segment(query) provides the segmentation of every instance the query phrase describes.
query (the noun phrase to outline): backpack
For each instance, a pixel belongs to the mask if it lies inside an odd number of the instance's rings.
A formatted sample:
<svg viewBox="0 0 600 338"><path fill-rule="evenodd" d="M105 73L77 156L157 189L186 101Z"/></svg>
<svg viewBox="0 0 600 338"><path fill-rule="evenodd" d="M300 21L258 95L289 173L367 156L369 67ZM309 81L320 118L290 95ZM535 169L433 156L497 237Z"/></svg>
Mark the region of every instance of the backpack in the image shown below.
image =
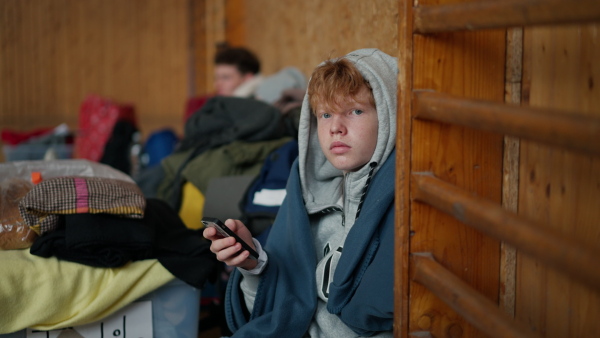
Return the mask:
<svg viewBox="0 0 600 338"><path fill-rule="evenodd" d="M165 128L152 132L147 139L143 147L142 156L143 160L142 161L145 167L152 167L160 163L162 159L173 153L179 141L179 138L175 132L169 128Z"/></svg>
<svg viewBox="0 0 600 338"><path fill-rule="evenodd" d="M285 196L287 180L290 174L292 165L298 154L298 144L297 140L291 140L269 154L265 160L258 175L249 186L244 195L240 203L240 209L242 213L241 219L251 232L259 241L263 242L259 236L272 225Z"/></svg>

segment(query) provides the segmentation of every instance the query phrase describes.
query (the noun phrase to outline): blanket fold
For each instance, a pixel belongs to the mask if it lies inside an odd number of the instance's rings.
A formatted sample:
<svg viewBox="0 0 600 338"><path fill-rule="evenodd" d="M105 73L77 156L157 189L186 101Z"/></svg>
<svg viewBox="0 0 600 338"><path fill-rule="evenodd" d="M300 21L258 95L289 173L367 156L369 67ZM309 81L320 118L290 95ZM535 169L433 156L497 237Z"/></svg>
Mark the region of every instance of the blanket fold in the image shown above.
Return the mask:
<svg viewBox="0 0 600 338"><path fill-rule="evenodd" d="M146 294L162 286L175 278L156 260L145 260L131 263L119 268L95 268L62 260L52 257L47 259L32 255L26 250L12 250L8 251L0 251L0 271L2 271L2 279L0 283L0 334L14 332L28 327L40 330L49 330L91 323L106 317Z"/></svg>

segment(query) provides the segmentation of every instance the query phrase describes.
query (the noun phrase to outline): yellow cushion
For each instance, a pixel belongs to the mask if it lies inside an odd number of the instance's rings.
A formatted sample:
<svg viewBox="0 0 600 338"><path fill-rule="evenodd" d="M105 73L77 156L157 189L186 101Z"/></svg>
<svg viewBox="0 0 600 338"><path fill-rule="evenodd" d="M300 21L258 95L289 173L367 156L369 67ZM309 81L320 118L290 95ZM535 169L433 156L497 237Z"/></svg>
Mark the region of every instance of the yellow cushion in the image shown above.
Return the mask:
<svg viewBox="0 0 600 338"><path fill-rule="evenodd" d="M203 211L205 198L201 191L190 182L186 182L183 187L182 192L182 201L179 213L180 218L181 218L186 226L191 229L199 229L203 228L203 224L200 222L203 215Z"/></svg>

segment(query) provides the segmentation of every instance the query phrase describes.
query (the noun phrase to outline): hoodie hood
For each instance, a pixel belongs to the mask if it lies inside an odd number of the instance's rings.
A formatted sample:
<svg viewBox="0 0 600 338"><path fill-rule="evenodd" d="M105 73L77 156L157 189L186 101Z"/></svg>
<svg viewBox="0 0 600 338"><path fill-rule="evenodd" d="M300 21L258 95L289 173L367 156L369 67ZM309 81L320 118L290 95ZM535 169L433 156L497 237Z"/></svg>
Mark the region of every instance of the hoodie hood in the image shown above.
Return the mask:
<svg viewBox="0 0 600 338"><path fill-rule="evenodd" d="M358 170L346 174L347 185L350 189L349 194L360 194L369 176L375 174L378 169L387 159L395 147L396 137L397 81L398 71L397 60L377 49L358 49L343 57L353 63L362 75L370 84L374 98L378 117L378 135L376 148L368 164ZM326 158L320 147L317 132L317 122L310 106L308 94L304 98L301 112L298 135L299 145L299 169L303 196L307 211L313 213L329 207L335 207L338 200L342 195L343 172L332 165Z"/></svg>

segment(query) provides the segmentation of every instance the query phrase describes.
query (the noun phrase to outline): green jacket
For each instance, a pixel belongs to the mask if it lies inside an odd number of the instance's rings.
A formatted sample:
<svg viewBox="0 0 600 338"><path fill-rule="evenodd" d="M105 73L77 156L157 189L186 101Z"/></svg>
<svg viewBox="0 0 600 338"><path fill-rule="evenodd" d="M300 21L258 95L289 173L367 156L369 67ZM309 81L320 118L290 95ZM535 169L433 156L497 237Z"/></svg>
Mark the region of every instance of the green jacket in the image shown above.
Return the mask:
<svg viewBox="0 0 600 338"><path fill-rule="evenodd" d="M188 181L205 194L210 179L218 177L238 175L258 175L261 167L268 154L292 139L290 136L278 139L268 141L252 142L236 141L220 147L206 151L192 159L185 167L182 172L183 183ZM158 191L158 198L169 201L173 192L175 176L180 166L187 157L188 151L172 155L164 159L161 164L165 172L165 176L160 185Z"/></svg>

